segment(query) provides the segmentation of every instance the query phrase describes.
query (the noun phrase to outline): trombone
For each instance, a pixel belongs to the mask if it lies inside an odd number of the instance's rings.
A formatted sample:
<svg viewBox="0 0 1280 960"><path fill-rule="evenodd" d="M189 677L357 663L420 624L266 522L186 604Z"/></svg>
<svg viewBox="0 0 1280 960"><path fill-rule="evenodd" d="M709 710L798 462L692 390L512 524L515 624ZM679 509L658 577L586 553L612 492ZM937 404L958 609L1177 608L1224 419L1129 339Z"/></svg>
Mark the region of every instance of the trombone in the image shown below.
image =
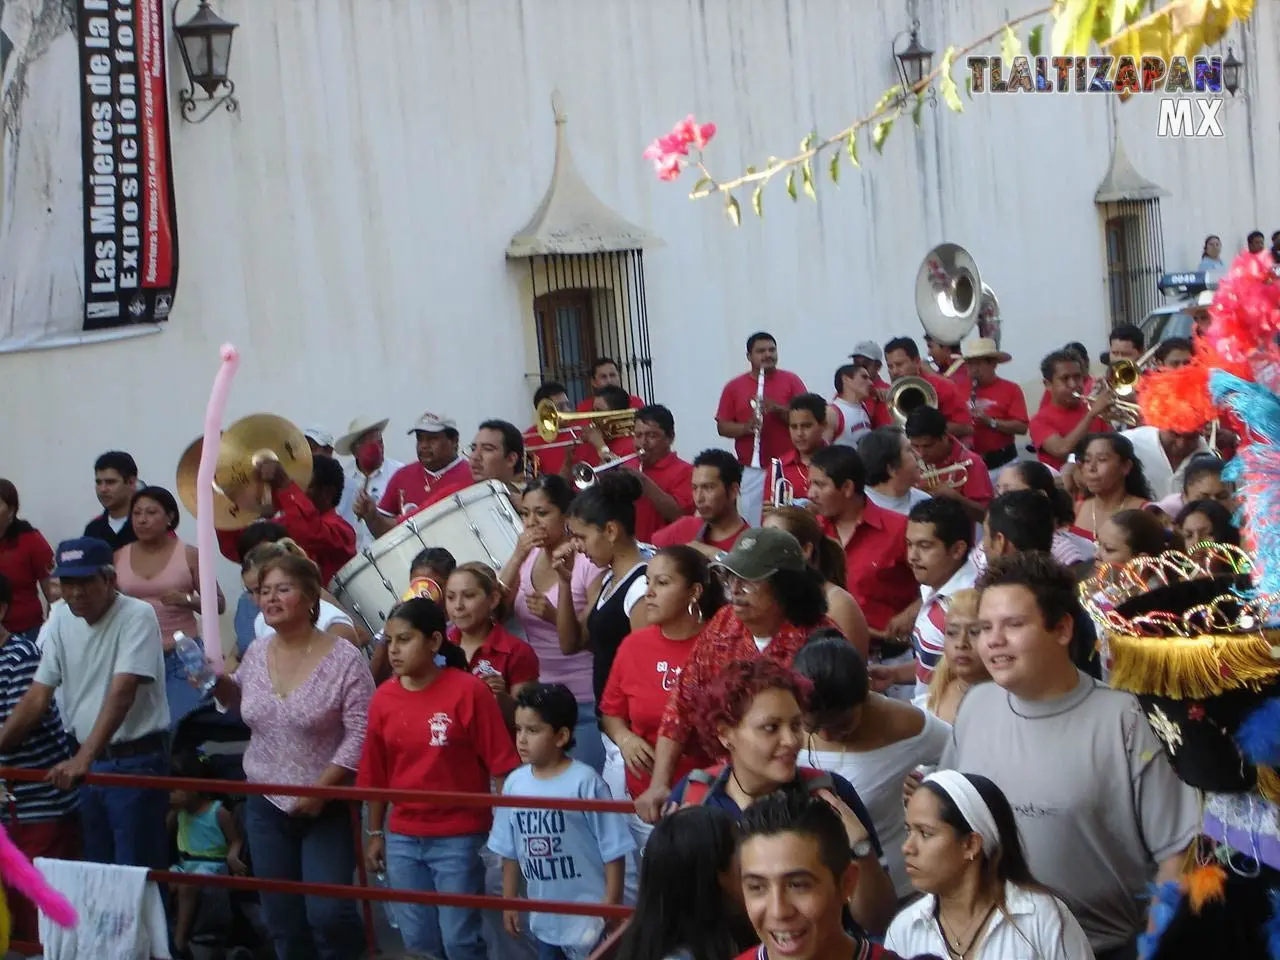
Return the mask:
<svg viewBox="0 0 1280 960"><path fill-rule="evenodd" d="M549 397L539 403L535 411L535 426L540 437L548 443L554 442L562 431L580 425L584 427L598 427L606 440L634 434L635 409L612 411L592 411L580 413L565 413L560 411Z"/></svg>
<svg viewBox="0 0 1280 960"><path fill-rule="evenodd" d="M785 478L784 467L780 459L774 458L771 463L773 481L771 489L771 502L773 506L778 507L792 506L794 500L794 485Z"/></svg>
<svg viewBox="0 0 1280 960"><path fill-rule="evenodd" d="M640 454L634 453L608 462L596 468L584 463L576 463L572 469L572 477L575 489L579 491L585 490L595 485L599 474L638 459Z"/></svg>

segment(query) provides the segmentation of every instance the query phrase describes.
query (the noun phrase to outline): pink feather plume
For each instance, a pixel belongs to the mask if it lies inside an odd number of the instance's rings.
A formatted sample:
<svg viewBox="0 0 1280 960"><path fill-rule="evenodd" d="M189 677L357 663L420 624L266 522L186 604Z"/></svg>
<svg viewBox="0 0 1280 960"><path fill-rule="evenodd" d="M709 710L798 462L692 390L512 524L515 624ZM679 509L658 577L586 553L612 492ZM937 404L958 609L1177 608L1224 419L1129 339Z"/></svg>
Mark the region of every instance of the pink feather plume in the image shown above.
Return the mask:
<svg viewBox="0 0 1280 960"><path fill-rule="evenodd" d="M14 888L32 902L57 925L66 928L73 928L78 921L76 910L62 894L50 886L42 874L10 839L7 832L0 826L0 873L6 885Z"/></svg>

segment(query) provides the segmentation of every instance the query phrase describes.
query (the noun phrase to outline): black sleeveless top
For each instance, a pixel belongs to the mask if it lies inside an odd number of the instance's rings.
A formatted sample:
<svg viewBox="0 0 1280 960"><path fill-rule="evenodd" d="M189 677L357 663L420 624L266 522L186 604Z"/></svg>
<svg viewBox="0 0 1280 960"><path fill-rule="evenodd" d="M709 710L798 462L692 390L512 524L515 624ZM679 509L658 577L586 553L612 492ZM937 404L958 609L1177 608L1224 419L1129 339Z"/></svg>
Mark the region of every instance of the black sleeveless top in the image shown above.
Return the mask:
<svg viewBox="0 0 1280 960"><path fill-rule="evenodd" d="M597 706L601 699L618 649L622 641L631 631L630 617L623 606L626 596L636 580L646 575L647 564L641 561L609 595L603 604L597 603L588 616L587 625L589 648L593 654L593 687ZM604 582L601 592L609 590L612 582L610 573Z"/></svg>

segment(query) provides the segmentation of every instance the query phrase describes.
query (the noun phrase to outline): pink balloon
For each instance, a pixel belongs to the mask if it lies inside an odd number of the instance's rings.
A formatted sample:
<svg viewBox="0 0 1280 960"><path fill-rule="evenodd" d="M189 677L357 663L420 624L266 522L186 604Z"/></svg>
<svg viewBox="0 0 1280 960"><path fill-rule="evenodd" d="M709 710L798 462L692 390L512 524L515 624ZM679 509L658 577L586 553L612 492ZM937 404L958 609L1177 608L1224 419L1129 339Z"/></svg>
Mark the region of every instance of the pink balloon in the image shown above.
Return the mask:
<svg viewBox="0 0 1280 960"><path fill-rule="evenodd" d="M206 655L218 675L224 672L224 661L217 604L217 564L219 552L214 521L214 479L219 454L223 419L232 381L239 365L239 354L234 346L225 343L220 350L221 364L215 378L210 398L206 409L202 450L197 476L197 540L203 641Z"/></svg>

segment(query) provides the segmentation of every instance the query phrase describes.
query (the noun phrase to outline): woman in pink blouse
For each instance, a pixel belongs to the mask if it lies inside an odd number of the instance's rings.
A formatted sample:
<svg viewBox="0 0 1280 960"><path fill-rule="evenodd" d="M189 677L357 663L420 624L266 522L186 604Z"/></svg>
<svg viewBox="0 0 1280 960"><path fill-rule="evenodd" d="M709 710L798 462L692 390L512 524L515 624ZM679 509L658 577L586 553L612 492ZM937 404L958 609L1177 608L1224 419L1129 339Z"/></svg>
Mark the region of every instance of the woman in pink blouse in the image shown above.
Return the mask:
<svg viewBox="0 0 1280 960"><path fill-rule="evenodd" d="M562 654L556 623L561 581L550 563L555 548L568 540L566 515L574 493L562 476L552 474L537 477L525 487L520 511L525 526L515 551L499 576L507 591L507 601L524 628L526 639L538 657L541 683L561 683L568 687L578 702L578 718L574 733L575 745L568 753L602 773L606 756L596 717L593 684L593 655L587 651L569 655ZM603 572L580 552L576 557L571 583L571 601L579 616L586 607L589 584Z"/></svg>
<svg viewBox="0 0 1280 960"><path fill-rule="evenodd" d="M374 684L363 655L351 644L315 628L322 588L318 567L305 557L284 556L268 561L261 569L259 605L274 634L251 645L235 674L220 678L215 694L224 703L239 702L241 715L252 734L243 767L249 782L307 786L337 786L349 783L359 763ZM246 803L246 828L256 877L320 883L350 884L357 862L351 814L345 805L312 798L253 796ZM261 893L264 920L280 960L350 960L366 953L363 928L354 901Z"/></svg>

